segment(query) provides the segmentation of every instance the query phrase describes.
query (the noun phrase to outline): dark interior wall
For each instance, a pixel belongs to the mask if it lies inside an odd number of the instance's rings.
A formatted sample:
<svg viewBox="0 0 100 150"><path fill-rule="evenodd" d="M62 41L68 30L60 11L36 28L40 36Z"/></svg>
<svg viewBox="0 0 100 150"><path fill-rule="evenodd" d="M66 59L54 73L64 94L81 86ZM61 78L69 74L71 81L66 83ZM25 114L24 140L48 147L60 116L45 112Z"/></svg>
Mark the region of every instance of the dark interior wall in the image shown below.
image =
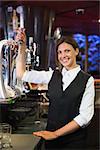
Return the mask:
<svg viewBox="0 0 100 150"><path fill-rule="evenodd" d="M49 52L48 53L49 48L48 50L49 39L51 38L52 24L52 17L54 17L50 14L52 14L52 10L49 10L45 8L45 9L39 7L35 7L31 6L33 7L28 6L27 8L25 5L25 25L27 36L27 40L31 35L33 38L35 43L36 42L38 44L38 48L37 52L40 57L40 69L47 69L48 67L48 54Z"/></svg>
<svg viewBox="0 0 100 150"><path fill-rule="evenodd" d="M4 8L0 7L0 40L3 40L5 38L4 33L4 14L3 9Z"/></svg>

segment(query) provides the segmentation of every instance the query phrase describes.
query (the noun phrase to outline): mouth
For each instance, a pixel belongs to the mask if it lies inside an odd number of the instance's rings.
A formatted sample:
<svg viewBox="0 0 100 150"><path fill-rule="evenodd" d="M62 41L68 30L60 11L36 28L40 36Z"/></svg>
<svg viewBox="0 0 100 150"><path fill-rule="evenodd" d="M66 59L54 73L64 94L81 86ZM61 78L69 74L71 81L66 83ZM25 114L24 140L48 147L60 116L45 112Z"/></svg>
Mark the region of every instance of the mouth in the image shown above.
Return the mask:
<svg viewBox="0 0 100 150"><path fill-rule="evenodd" d="M65 64L66 62L67 64L70 59L71 58L64 58L66 59L62 59L61 62Z"/></svg>

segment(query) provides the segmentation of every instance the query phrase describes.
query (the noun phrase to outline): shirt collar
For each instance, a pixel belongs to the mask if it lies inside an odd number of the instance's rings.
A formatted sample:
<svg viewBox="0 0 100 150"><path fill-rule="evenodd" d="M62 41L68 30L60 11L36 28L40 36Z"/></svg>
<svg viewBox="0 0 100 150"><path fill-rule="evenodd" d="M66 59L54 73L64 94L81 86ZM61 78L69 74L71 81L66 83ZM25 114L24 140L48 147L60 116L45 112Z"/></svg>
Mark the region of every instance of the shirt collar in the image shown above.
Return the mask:
<svg viewBox="0 0 100 150"><path fill-rule="evenodd" d="M81 69L79 65L78 66L70 70L68 70L64 67L63 66L62 73L63 76L67 74L68 76L72 76L77 74Z"/></svg>

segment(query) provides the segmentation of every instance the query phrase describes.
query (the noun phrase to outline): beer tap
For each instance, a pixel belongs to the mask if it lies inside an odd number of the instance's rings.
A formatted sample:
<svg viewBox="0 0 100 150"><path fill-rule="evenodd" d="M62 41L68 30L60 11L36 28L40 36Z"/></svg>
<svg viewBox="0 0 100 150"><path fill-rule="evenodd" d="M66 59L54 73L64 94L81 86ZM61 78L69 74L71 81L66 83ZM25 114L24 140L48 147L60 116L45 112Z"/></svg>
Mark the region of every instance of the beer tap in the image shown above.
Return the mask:
<svg viewBox="0 0 100 150"><path fill-rule="evenodd" d="M11 50L14 50L17 45L17 43L13 40L8 40L4 39L6 40L1 40L0 43L0 101L4 101L4 99L6 99L10 97L14 97L15 95L15 91L10 87L10 83L8 87L10 88L6 89L7 85L5 85L4 81L5 83L4 79L3 74L3 66L2 62L3 56L3 49L4 51L3 47L6 46L10 47ZM8 84L7 82L6 84Z"/></svg>

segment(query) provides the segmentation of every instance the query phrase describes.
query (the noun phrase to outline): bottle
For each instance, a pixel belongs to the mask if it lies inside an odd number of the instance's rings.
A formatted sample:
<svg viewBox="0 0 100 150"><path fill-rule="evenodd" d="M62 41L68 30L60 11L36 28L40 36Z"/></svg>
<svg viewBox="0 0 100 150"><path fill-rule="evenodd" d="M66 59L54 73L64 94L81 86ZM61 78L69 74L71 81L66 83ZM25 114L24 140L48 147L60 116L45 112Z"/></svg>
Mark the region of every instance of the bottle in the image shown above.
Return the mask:
<svg viewBox="0 0 100 150"><path fill-rule="evenodd" d="M39 67L39 56L37 54L36 59L36 66Z"/></svg>
<svg viewBox="0 0 100 150"><path fill-rule="evenodd" d="M12 20L13 24L13 30L15 33L18 28L18 18L16 12L16 10L13 10L13 16Z"/></svg>
<svg viewBox="0 0 100 150"><path fill-rule="evenodd" d="M29 49L32 50L33 48L33 37L29 37Z"/></svg>
<svg viewBox="0 0 100 150"><path fill-rule="evenodd" d="M30 49L27 48L26 51L26 63L27 65L31 65L31 53Z"/></svg>
<svg viewBox="0 0 100 150"><path fill-rule="evenodd" d="M34 61L33 48L33 37L29 37L29 47L31 58L31 66L33 70L34 68Z"/></svg>

